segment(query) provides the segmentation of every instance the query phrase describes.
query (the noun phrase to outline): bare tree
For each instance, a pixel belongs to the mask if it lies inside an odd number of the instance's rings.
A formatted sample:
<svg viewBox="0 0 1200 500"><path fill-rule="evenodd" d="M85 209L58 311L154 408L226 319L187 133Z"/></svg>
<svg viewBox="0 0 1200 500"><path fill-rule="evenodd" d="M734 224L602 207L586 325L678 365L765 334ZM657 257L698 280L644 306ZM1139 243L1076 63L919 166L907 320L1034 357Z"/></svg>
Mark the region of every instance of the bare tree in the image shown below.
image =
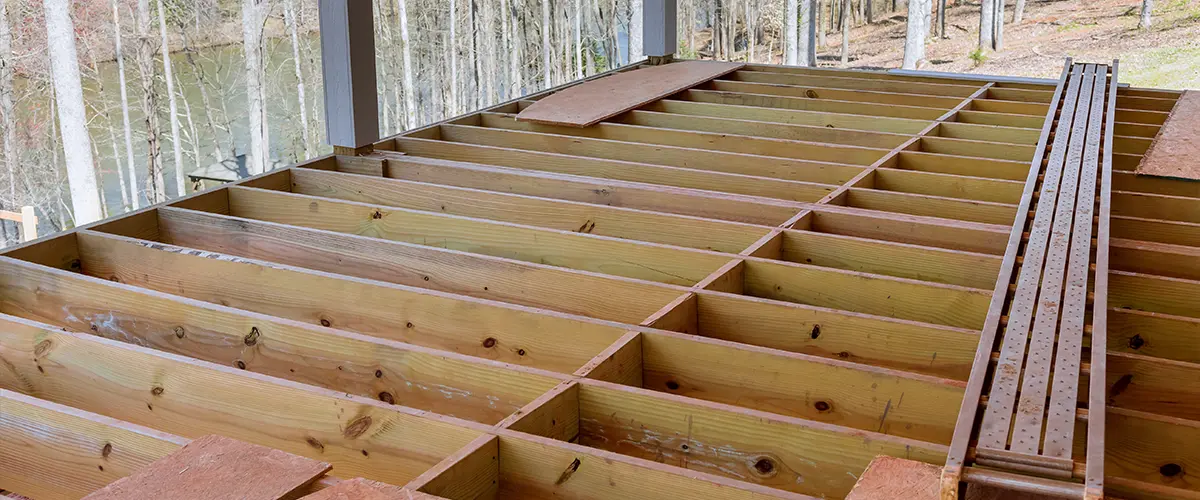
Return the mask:
<svg viewBox="0 0 1200 500"><path fill-rule="evenodd" d="M842 5L841 14L841 27L842 33L841 56L841 65L844 67L848 65L849 59L849 29L850 19L848 13L850 12L851 4L851 0L844 0Z"/></svg>
<svg viewBox="0 0 1200 500"><path fill-rule="evenodd" d="M103 206L100 199L92 154L92 147L88 131L76 48L74 27L69 13L70 5L69 0L44 0L45 20L51 71L58 111L62 145L65 158L73 213L77 226L103 219Z"/></svg>
<svg viewBox="0 0 1200 500"><path fill-rule="evenodd" d="M153 62L154 49L150 34L150 17L149 0L137 0L138 23L137 30L138 39L137 58L142 90L142 109L145 119L148 146L147 183L148 198L153 203L158 203L166 200L165 182L162 169L159 138L160 130L158 112L158 96L153 84L156 73Z"/></svg>
<svg viewBox="0 0 1200 500"><path fill-rule="evenodd" d="M978 48L981 50L991 49L994 45L994 31L995 27L994 23L995 7L996 0L981 0L980 31Z"/></svg>
<svg viewBox="0 0 1200 500"><path fill-rule="evenodd" d="M798 39L799 31L798 18L799 16L797 0L786 0L786 9L784 14L785 20L785 46L786 53L785 60L785 64L790 65L797 65L799 62L799 46Z"/></svg>
<svg viewBox="0 0 1200 500"><path fill-rule="evenodd" d="M1016 0L1015 3L1013 19L1012 24L1019 24L1022 22L1023 18L1025 4L1025 0Z"/></svg>
<svg viewBox="0 0 1200 500"><path fill-rule="evenodd" d="M405 104L405 127L409 129L415 128L417 114L414 100L415 94L413 83L413 65L411 57L411 48L408 23L407 0L397 0L399 11L399 19L401 36L403 64Z"/></svg>
<svg viewBox="0 0 1200 500"><path fill-rule="evenodd" d="M629 0L630 20L628 33L629 63L639 61L644 58L643 43L643 0Z"/></svg>
<svg viewBox="0 0 1200 500"><path fill-rule="evenodd" d="M16 189L16 172L19 162L19 157L15 149L16 145L16 129L18 121L13 100L14 86L14 56L12 48L12 33L8 19L7 2L0 1L0 123L4 127L0 134L0 139L2 143L8 183L8 204L12 207L17 206ZM1 222L3 228L4 238L0 243L0 247L8 244L9 222Z"/></svg>
<svg viewBox="0 0 1200 500"><path fill-rule="evenodd" d="M904 58L902 68L907 69L915 69L925 57L925 37L929 30L925 25L926 19L924 12L928 0L909 0L907 15L907 27Z"/></svg>
<svg viewBox="0 0 1200 500"><path fill-rule="evenodd" d="M584 69L582 39L582 4L581 0L575 0L574 5L574 21L573 34L575 50L575 55L576 79L582 79L584 76Z"/></svg>
<svg viewBox="0 0 1200 500"><path fill-rule="evenodd" d="M132 136L131 123L129 115L129 103L127 93L124 58L122 48L122 37L118 4L118 0L112 0L113 19L114 25L115 57L117 63L118 77L124 133L124 139L127 158L126 161L129 175L128 180L131 208L136 210L140 205L140 198L137 186L137 176L132 143Z"/></svg>
<svg viewBox="0 0 1200 500"><path fill-rule="evenodd" d="M550 34L550 24L551 20L550 11L550 0L542 0L542 50L543 54L544 88L549 88L553 86L551 80L551 57Z"/></svg>
<svg viewBox="0 0 1200 500"><path fill-rule="evenodd" d="M457 25L457 0L450 0L449 5L449 39L447 45L447 49L450 54L450 98L449 115L457 115L459 111L458 82L457 39L456 33Z"/></svg>
<svg viewBox="0 0 1200 500"><path fill-rule="evenodd" d="M243 36L246 78L247 111L249 115L250 148L247 154L247 170L252 175L265 172L270 161L269 152L269 138L265 108L263 77L263 61L262 38L266 12L269 7L268 0L243 0Z"/></svg>
<svg viewBox="0 0 1200 500"><path fill-rule="evenodd" d="M295 11L295 0L286 0L284 8L285 21L291 41L293 53L294 67L297 80L297 85L299 108L299 114L302 130L302 138L304 145L304 158L310 158L314 156L313 143L309 127L307 111L305 81L301 63L300 47L297 22Z"/></svg>
<svg viewBox="0 0 1200 500"><path fill-rule="evenodd" d="M165 13L162 0L156 0L162 48L161 52L169 104L170 121L172 134L172 141L176 172L176 191L178 197L186 194L185 179L179 123L178 111L174 89L174 80L167 34Z"/></svg>
<svg viewBox="0 0 1200 500"><path fill-rule="evenodd" d="M1150 30L1152 22L1151 17L1154 1L1152 0L1143 0L1140 15L1140 27L1144 30Z"/></svg>
<svg viewBox="0 0 1200 500"><path fill-rule="evenodd" d="M523 80L524 48L525 36L514 36L512 40L512 46L511 73L512 87L511 96L516 96L522 94L524 85ZM518 0L512 0L511 16L512 26L515 33L524 34L524 32L517 29L521 25L519 17L521 10L520 6L517 4Z"/></svg>
<svg viewBox="0 0 1200 500"><path fill-rule="evenodd" d="M999 51L1003 49L1003 36L1005 12L1005 0L994 0L996 11L993 16L994 27L993 40L993 46L994 50Z"/></svg>

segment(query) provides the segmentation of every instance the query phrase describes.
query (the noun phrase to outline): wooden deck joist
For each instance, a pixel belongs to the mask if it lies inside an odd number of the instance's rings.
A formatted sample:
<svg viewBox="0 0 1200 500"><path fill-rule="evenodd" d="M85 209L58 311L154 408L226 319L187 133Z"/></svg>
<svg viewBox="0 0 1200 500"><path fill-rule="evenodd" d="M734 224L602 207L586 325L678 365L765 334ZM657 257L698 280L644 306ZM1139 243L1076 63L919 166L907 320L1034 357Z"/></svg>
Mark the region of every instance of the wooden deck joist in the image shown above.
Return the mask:
<svg viewBox="0 0 1200 500"><path fill-rule="evenodd" d="M1178 181L1137 177L1133 173L1179 93L1116 87L1115 66L1079 65L1056 85L764 65L747 66L582 128L517 121L545 92L379 141L368 156L328 156L7 250L0 262L0 489L41 498L80 498L205 435L216 434L329 463L334 469L313 491L361 477L432 498L843 498L876 455L889 455L946 467L945 486L964 481L1073 495L1100 492L1131 498L1200 495L1189 473L1200 468L1200 306L1200 189ZM1036 291L1057 279L1064 298L1004 306L1030 288L1022 277L1037 269ZM995 341L1006 330L1032 332L1033 356ZM1016 365L1026 378L991 378L1008 389L984 387L981 372ZM971 439L976 412L987 428L1006 414L1005 431ZM1032 469L1055 477L1022 480Z"/></svg>

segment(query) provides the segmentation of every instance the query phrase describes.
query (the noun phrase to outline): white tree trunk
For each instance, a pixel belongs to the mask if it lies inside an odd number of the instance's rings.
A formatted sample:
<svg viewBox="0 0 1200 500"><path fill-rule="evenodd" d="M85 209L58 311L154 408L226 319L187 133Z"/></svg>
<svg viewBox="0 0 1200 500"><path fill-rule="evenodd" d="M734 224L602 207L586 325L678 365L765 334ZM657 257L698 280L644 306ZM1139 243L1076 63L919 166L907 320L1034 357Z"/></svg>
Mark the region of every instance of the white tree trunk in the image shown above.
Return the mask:
<svg viewBox="0 0 1200 500"><path fill-rule="evenodd" d="M1153 0L1143 0L1140 15L1140 27L1145 30L1149 30L1152 23L1151 15L1154 3Z"/></svg>
<svg viewBox="0 0 1200 500"><path fill-rule="evenodd" d="M756 23L757 8L753 5L759 0L745 0L745 24L747 35L747 54L746 61L753 64L756 51L757 34Z"/></svg>
<svg viewBox="0 0 1200 500"><path fill-rule="evenodd" d="M849 59L849 30L851 22L850 14L851 4L850 0L844 0L842 5L841 14L841 28L842 32L841 55L841 65L844 67L848 65ZM909 0L919 2L921 0Z"/></svg>
<svg viewBox="0 0 1200 500"><path fill-rule="evenodd" d="M800 43L799 56L798 64L805 66L816 67L816 30L819 30L817 16L820 6L818 0L801 0L799 30L798 39Z"/></svg>
<svg viewBox="0 0 1200 500"><path fill-rule="evenodd" d="M450 100L449 115L454 116L459 113L458 62L457 38L456 34L457 26L457 0L450 0L449 11L449 31L448 50L450 54Z"/></svg>
<svg viewBox="0 0 1200 500"><path fill-rule="evenodd" d="M512 65L511 61L514 57L510 30L516 30L515 25L510 28L510 17L508 0L501 0L500 5L501 31L501 42L500 59L498 62L498 75L503 83L501 86L501 98L504 100L510 99L516 95L512 93L512 82L511 75L507 75Z"/></svg>
<svg viewBox="0 0 1200 500"><path fill-rule="evenodd" d="M64 152L73 212L76 225L83 225L103 218L103 211L100 199L92 154L92 148L87 126L87 119L83 101L81 80L79 71L73 23L70 17L70 2L66 0L44 0L44 5L48 50L60 125L61 139Z"/></svg>
<svg viewBox="0 0 1200 500"><path fill-rule="evenodd" d="M299 116L302 128L302 137L304 144L305 159L315 156L314 146L308 121L305 81L301 63L300 44L298 38L298 30L294 0L288 0L285 4L285 20L291 41L293 52L294 67L297 80L299 111Z"/></svg>
<svg viewBox="0 0 1200 500"><path fill-rule="evenodd" d="M512 30L519 35L510 38L513 48L513 52L511 62L512 84L511 97L520 96L523 92L524 81L523 83L524 45L525 39L522 31L519 31L519 15L520 9L516 2L518 0L513 0L513 5L511 9Z"/></svg>
<svg viewBox="0 0 1200 500"><path fill-rule="evenodd" d="M542 0L542 50L543 54L544 88L549 88L553 86L551 82L551 57L550 36L550 24L551 20L550 11L550 0Z"/></svg>
<svg viewBox="0 0 1200 500"><path fill-rule="evenodd" d="M575 0L574 5L575 9L574 14L574 22L573 33L575 52L576 79L582 79L584 75L584 67L582 41L582 4L581 0Z"/></svg>
<svg viewBox="0 0 1200 500"><path fill-rule="evenodd" d="M415 105L415 92L413 82L413 67L411 57L410 39L408 25L407 0L397 0L399 8L399 19L401 35L403 66L403 78L405 102L404 121L406 128L410 129L415 128L417 113Z"/></svg>
<svg viewBox="0 0 1200 500"><path fill-rule="evenodd" d="M0 119L2 119L3 130L0 139L2 144L8 184L8 202L14 210L18 203L16 192L16 173L19 163L19 156L16 151L16 130L17 120L13 98L14 84L14 74L12 46L12 32L8 19L7 2L0 1ZM7 244L7 233L5 240L0 241L0 245ZM4 226L6 234L8 227L7 223L1 222ZM14 225L14 234L16 229Z"/></svg>
<svg viewBox="0 0 1200 500"><path fill-rule="evenodd" d="M786 48L785 65L795 65L799 64L799 45L798 0L786 0L785 20L786 32L785 40Z"/></svg>
<svg viewBox="0 0 1200 500"><path fill-rule="evenodd" d="M174 87L174 80L169 47L164 8L162 0L156 0L162 47L161 51L168 98L172 137L172 141L176 173L176 192L178 197L186 194L185 180L186 176L184 170L178 112Z"/></svg>
<svg viewBox="0 0 1200 500"><path fill-rule="evenodd" d="M980 30L979 41L978 45L980 50L992 49L994 43L993 38L994 22L993 18L995 10L995 0L981 0Z"/></svg>
<svg viewBox="0 0 1200 500"><path fill-rule="evenodd" d="M270 161L269 152L269 140L266 127L265 104L263 98L263 70L262 33L267 0L243 0L243 37L245 60L247 107L249 122L250 147L247 153L247 169L250 176L265 172Z"/></svg>
<svg viewBox="0 0 1200 500"><path fill-rule="evenodd" d="M125 67L122 46L122 38L118 5L118 0L112 0L115 44L115 58L117 63L119 87L121 99L121 108L123 120L124 138L126 153L126 160L128 171L128 186L130 194L131 208L137 210L140 206L140 195L137 186L137 176L132 143L132 134L129 113L129 105L125 72Z"/></svg>
<svg viewBox="0 0 1200 500"><path fill-rule="evenodd" d="M1005 11L1005 0L994 0L995 7L996 9L993 15L993 21L994 25L993 32L993 49L999 51L1003 49L1003 34Z"/></svg>
<svg viewBox="0 0 1200 500"><path fill-rule="evenodd" d="M137 57L142 90L142 107L147 133L148 156L146 181L149 202L158 203L167 200L161 159L160 130L158 111L158 96L154 87L155 71L153 61L153 43L150 36L151 22L149 0L138 0L137 5L138 22L137 27L138 42Z"/></svg>
<svg viewBox="0 0 1200 500"><path fill-rule="evenodd" d="M904 57L902 68L907 69L916 69L917 65L925 58L925 39L928 29L925 25L926 19L924 12L927 0L909 0L907 15L907 27Z"/></svg>
<svg viewBox="0 0 1200 500"><path fill-rule="evenodd" d="M1025 0L1016 0L1014 9L1013 24L1020 24L1023 19L1023 15L1025 4Z"/></svg>
<svg viewBox="0 0 1200 500"><path fill-rule="evenodd" d="M640 60L644 57L643 44L643 0L629 0L630 8L630 18L628 38L629 54L629 64Z"/></svg>

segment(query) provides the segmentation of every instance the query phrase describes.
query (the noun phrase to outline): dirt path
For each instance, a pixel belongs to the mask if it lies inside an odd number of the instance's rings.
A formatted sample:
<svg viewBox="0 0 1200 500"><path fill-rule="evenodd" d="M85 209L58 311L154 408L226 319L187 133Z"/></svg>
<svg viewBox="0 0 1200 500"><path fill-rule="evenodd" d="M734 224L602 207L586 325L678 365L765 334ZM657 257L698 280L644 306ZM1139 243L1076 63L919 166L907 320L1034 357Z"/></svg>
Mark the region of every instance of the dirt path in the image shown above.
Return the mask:
<svg viewBox="0 0 1200 500"><path fill-rule="evenodd" d="M1133 85L1164 88L1200 88L1200 0L1157 0L1152 29L1147 33L1138 28L1140 0L1076 0L1042 1L1029 0L1021 25L1005 24L1004 51L988 54L982 64L976 64L969 56L978 44L979 2L961 2L947 11L947 39L932 41L927 48L927 60L920 70L1046 77L1057 77L1067 55L1082 61L1106 62L1115 57L1121 60L1120 79ZM905 16L899 14L851 31L851 68L898 68L902 62ZM829 35L829 47L818 54L821 66L840 66L840 36ZM1008 0L1007 20L1011 20L1013 0Z"/></svg>

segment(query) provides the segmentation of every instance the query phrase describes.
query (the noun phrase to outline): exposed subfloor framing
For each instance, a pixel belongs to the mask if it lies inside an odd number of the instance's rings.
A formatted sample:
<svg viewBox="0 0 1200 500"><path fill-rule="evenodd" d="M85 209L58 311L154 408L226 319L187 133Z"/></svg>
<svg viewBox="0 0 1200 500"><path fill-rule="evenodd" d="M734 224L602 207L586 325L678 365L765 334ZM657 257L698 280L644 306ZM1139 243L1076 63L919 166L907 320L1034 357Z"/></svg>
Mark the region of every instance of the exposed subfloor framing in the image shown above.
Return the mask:
<svg viewBox="0 0 1200 500"><path fill-rule="evenodd" d="M1034 221L1045 198L1043 164L1052 164L1060 137L1045 117L1062 116L1064 86L774 66L750 66L584 129L516 122L513 116L540 96L519 100L381 141L366 157L329 156L19 247L0 256L0 488L37 498L79 498L202 436L216 434L329 462L336 478L368 478L451 499L500 497L677 498L843 497L875 455L891 455L957 468L955 479L995 483L1009 474L977 460L1008 442L972 440L976 409L986 425L994 382L973 375L973 361L983 353L985 372L1013 316L995 306L1021 290L1019 279L1036 231L1012 231ZM1200 184L1132 175L1179 93L1097 85L1100 65L1090 70L1100 101L1111 105L1094 146L1112 173L1094 179L1111 212L1099 205L1098 247L1107 250L1107 329L1092 310L1078 340L1079 374L1069 417L1075 426L1059 483L1082 493L1084 482L1129 499L1200 495L1200 400ZM1107 400L1103 420L1087 408L1097 397ZM1087 447L1095 436L1106 438L1098 461ZM1089 342L1095 332L1106 332L1107 354ZM1065 275L1080 272L1073 255L1062 262ZM1100 362L1107 376L1084 389Z"/></svg>

